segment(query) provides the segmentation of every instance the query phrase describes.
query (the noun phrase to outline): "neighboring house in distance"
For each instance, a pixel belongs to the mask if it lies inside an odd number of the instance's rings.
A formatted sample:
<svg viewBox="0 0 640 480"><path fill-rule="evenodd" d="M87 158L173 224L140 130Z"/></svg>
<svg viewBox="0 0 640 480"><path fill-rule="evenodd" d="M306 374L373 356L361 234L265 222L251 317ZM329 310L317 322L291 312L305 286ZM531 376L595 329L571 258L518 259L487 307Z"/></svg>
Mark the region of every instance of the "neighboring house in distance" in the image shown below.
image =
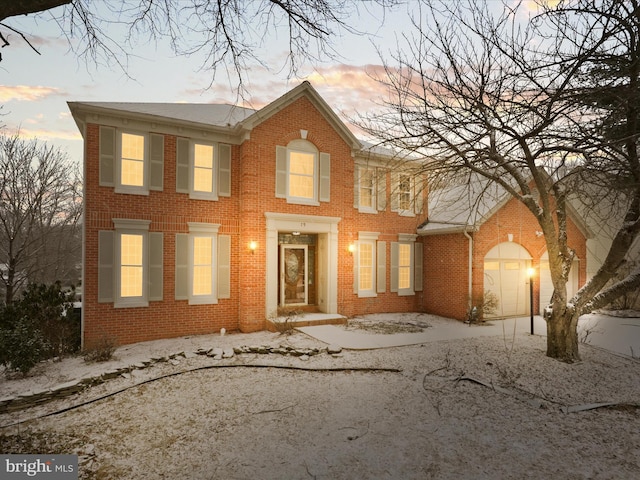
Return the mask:
<svg viewBox="0 0 640 480"><path fill-rule="evenodd" d="M84 168L83 345L89 349L107 336L121 344L186 335L238 330L245 332L261 330L284 307L320 312L327 318L379 312L422 311L423 248L416 229L426 219L426 192L419 178L388 167L391 157L361 144L307 81L258 111L229 105L95 102L69 102L69 107L85 141Z"/></svg>
<svg viewBox="0 0 640 480"><path fill-rule="evenodd" d="M424 278L425 292L424 309L429 312L460 319L466 318L470 297L478 307L485 292L490 291L498 297L498 309L493 317L511 317L528 315L530 310L528 267L534 268L534 313L540 312L549 304L553 292L545 241L536 219L527 208L502 188L476 177L466 182L429 192L428 220L417 229L424 242ZM569 245L576 253L568 284L568 292L571 296L585 283L587 258L586 240L593 235L573 209L569 208L567 231Z"/></svg>

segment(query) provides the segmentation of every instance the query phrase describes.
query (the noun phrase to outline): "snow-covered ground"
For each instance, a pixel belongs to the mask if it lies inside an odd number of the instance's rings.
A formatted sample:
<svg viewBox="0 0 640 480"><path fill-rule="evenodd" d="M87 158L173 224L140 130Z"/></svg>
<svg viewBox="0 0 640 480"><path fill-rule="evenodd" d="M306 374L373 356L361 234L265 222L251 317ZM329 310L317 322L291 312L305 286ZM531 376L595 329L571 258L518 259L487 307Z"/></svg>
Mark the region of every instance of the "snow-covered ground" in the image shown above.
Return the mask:
<svg viewBox="0 0 640 480"><path fill-rule="evenodd" d="M524 479L553 478L576 479L640 479L640 362L630 356L638 339L638 319L596 315L583 319L580 325L587 342L603 346L598 339L614 333L624 356L583 344L579 347L583 361L570 365L546 358L542 324L532 337L526 330L526 318L512 329L501 323L493 335L485 335L492 326L464 326L465 332L478 332L467 338L443 338L441 332L462 326L438 317L418 314L398 316L398 330L365 329L367 322L394 323L393 316L364 318L362 335L377 336L402 333L403 325L421 325L432 339L415 345L366 350L343 350L339 355L320 354L306 358L271 354L242 354L223 361L192 353L200 349L246 345L280 345L304 348L327 347L321 341L299 332L287 336L271 333L212 335L148 342L119 348L114 359L104 364L86 364L79 358L41 364L28 379L0 379L0 397L42 388L165 355L186 352L175 363L163 362L90 388L75 396L13 414L0 415L0 426L30 419L27 423L0 428L0 452L80 453L81 478L238 478L284 479L311 478L349 479L353 478ZM32 419L118 391L122 393L46 418ZM617 404L611 407L582 410L601 402Z"/></svg>

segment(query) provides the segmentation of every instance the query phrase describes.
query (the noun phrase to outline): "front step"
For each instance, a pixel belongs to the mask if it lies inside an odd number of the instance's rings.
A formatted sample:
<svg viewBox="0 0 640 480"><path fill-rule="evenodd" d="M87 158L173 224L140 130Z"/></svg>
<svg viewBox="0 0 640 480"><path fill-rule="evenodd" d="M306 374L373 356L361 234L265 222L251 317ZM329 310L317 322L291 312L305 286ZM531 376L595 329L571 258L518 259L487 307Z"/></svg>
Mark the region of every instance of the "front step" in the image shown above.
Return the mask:
<svg viewBox="0 0 640 480"><path fill-rule="evenodd" d="M342 325L347 323L347 318L339 314L315 313L309 313L303 312L296 315L286 316L281 316L267 320L266 325L267 330L271 332L283 332L294 328L301 327L324 325Z"/></svg>

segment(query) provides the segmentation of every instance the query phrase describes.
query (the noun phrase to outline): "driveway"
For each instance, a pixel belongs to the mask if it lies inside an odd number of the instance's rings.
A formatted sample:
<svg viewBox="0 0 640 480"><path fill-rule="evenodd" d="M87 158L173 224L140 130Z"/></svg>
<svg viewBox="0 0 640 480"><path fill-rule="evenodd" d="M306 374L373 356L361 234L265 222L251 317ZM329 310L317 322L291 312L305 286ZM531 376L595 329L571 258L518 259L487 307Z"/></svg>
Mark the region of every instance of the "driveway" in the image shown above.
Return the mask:
<svg viewBox="0 0 640 480"><path fill-rule="evenodd" d="M362 350L421 344L438 341L482 337L522 335L530 333L531 329L530 317L522 317L500 320L494 320L481 325L471 325L456 321L430 318L429 327L420 332L410 333L375 334L360 330L350 330L341 325L327 325L303 327L297 329L314 338L330 345L338 345L345 349ZM581 342L619 354L636 357L640 357L640 317L623 317L600 314L591 314L581 317L578 328L578 334ZM534 335L546 336L546 321L540 316L534 316ZM367 316L367 318L379 317L382 321L391 314L376 316ZM412 323L405 313L405 322ZM415 314L417 320L421 314Z"/></svg>

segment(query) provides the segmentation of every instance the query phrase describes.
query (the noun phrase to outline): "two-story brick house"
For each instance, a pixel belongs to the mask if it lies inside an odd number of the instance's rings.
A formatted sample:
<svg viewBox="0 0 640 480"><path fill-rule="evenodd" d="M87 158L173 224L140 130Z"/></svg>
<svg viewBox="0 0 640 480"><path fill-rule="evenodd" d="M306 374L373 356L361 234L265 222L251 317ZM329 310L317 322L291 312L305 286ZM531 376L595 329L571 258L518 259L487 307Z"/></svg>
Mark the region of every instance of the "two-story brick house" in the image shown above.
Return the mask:
<svg viewBox="0 0 640 480"><path fill-rule="evenodd" d="M320 312L327 318L341 318L367 313L425 311L464 320L470 298L483 294L487 267L514 268L516 263L496 264L489 251L493 248L523 257L517 276L507 275L503 285L522 281L522 268L541 265L542 240L535 236L535 223L511 201L500 199L478 224L458 225L450 219L443 223L437 204L427 223L427 189L420 177L411 173L411 161L402 161L361 143L306 81L258 111L231 105L94 102L69 102L69 107L84 139L83 345L87 349L106 337L121 344L226 330L249 332L263 329L284 308ZM579 257L584 258L584 235L571 226ZM584 265L580 264L580 281L584 282Z"/></svg>
<svg viewBox="0 0 640 480"><path fill-rule="evenodd" d="M119 344L193 334L238 330L248 332L264 329L269 318L277 316L279 308L290 306L342 317L375 312L420 311L422 302L422 245L416 230L426 217L425 188L415 176L387 170L390 158L363 147L307 81L261 109L255 110L226 105L93 102L69 102L69 106L85 141L84 178L83 341L88 348L104 337L115 338Z"/></svg>

